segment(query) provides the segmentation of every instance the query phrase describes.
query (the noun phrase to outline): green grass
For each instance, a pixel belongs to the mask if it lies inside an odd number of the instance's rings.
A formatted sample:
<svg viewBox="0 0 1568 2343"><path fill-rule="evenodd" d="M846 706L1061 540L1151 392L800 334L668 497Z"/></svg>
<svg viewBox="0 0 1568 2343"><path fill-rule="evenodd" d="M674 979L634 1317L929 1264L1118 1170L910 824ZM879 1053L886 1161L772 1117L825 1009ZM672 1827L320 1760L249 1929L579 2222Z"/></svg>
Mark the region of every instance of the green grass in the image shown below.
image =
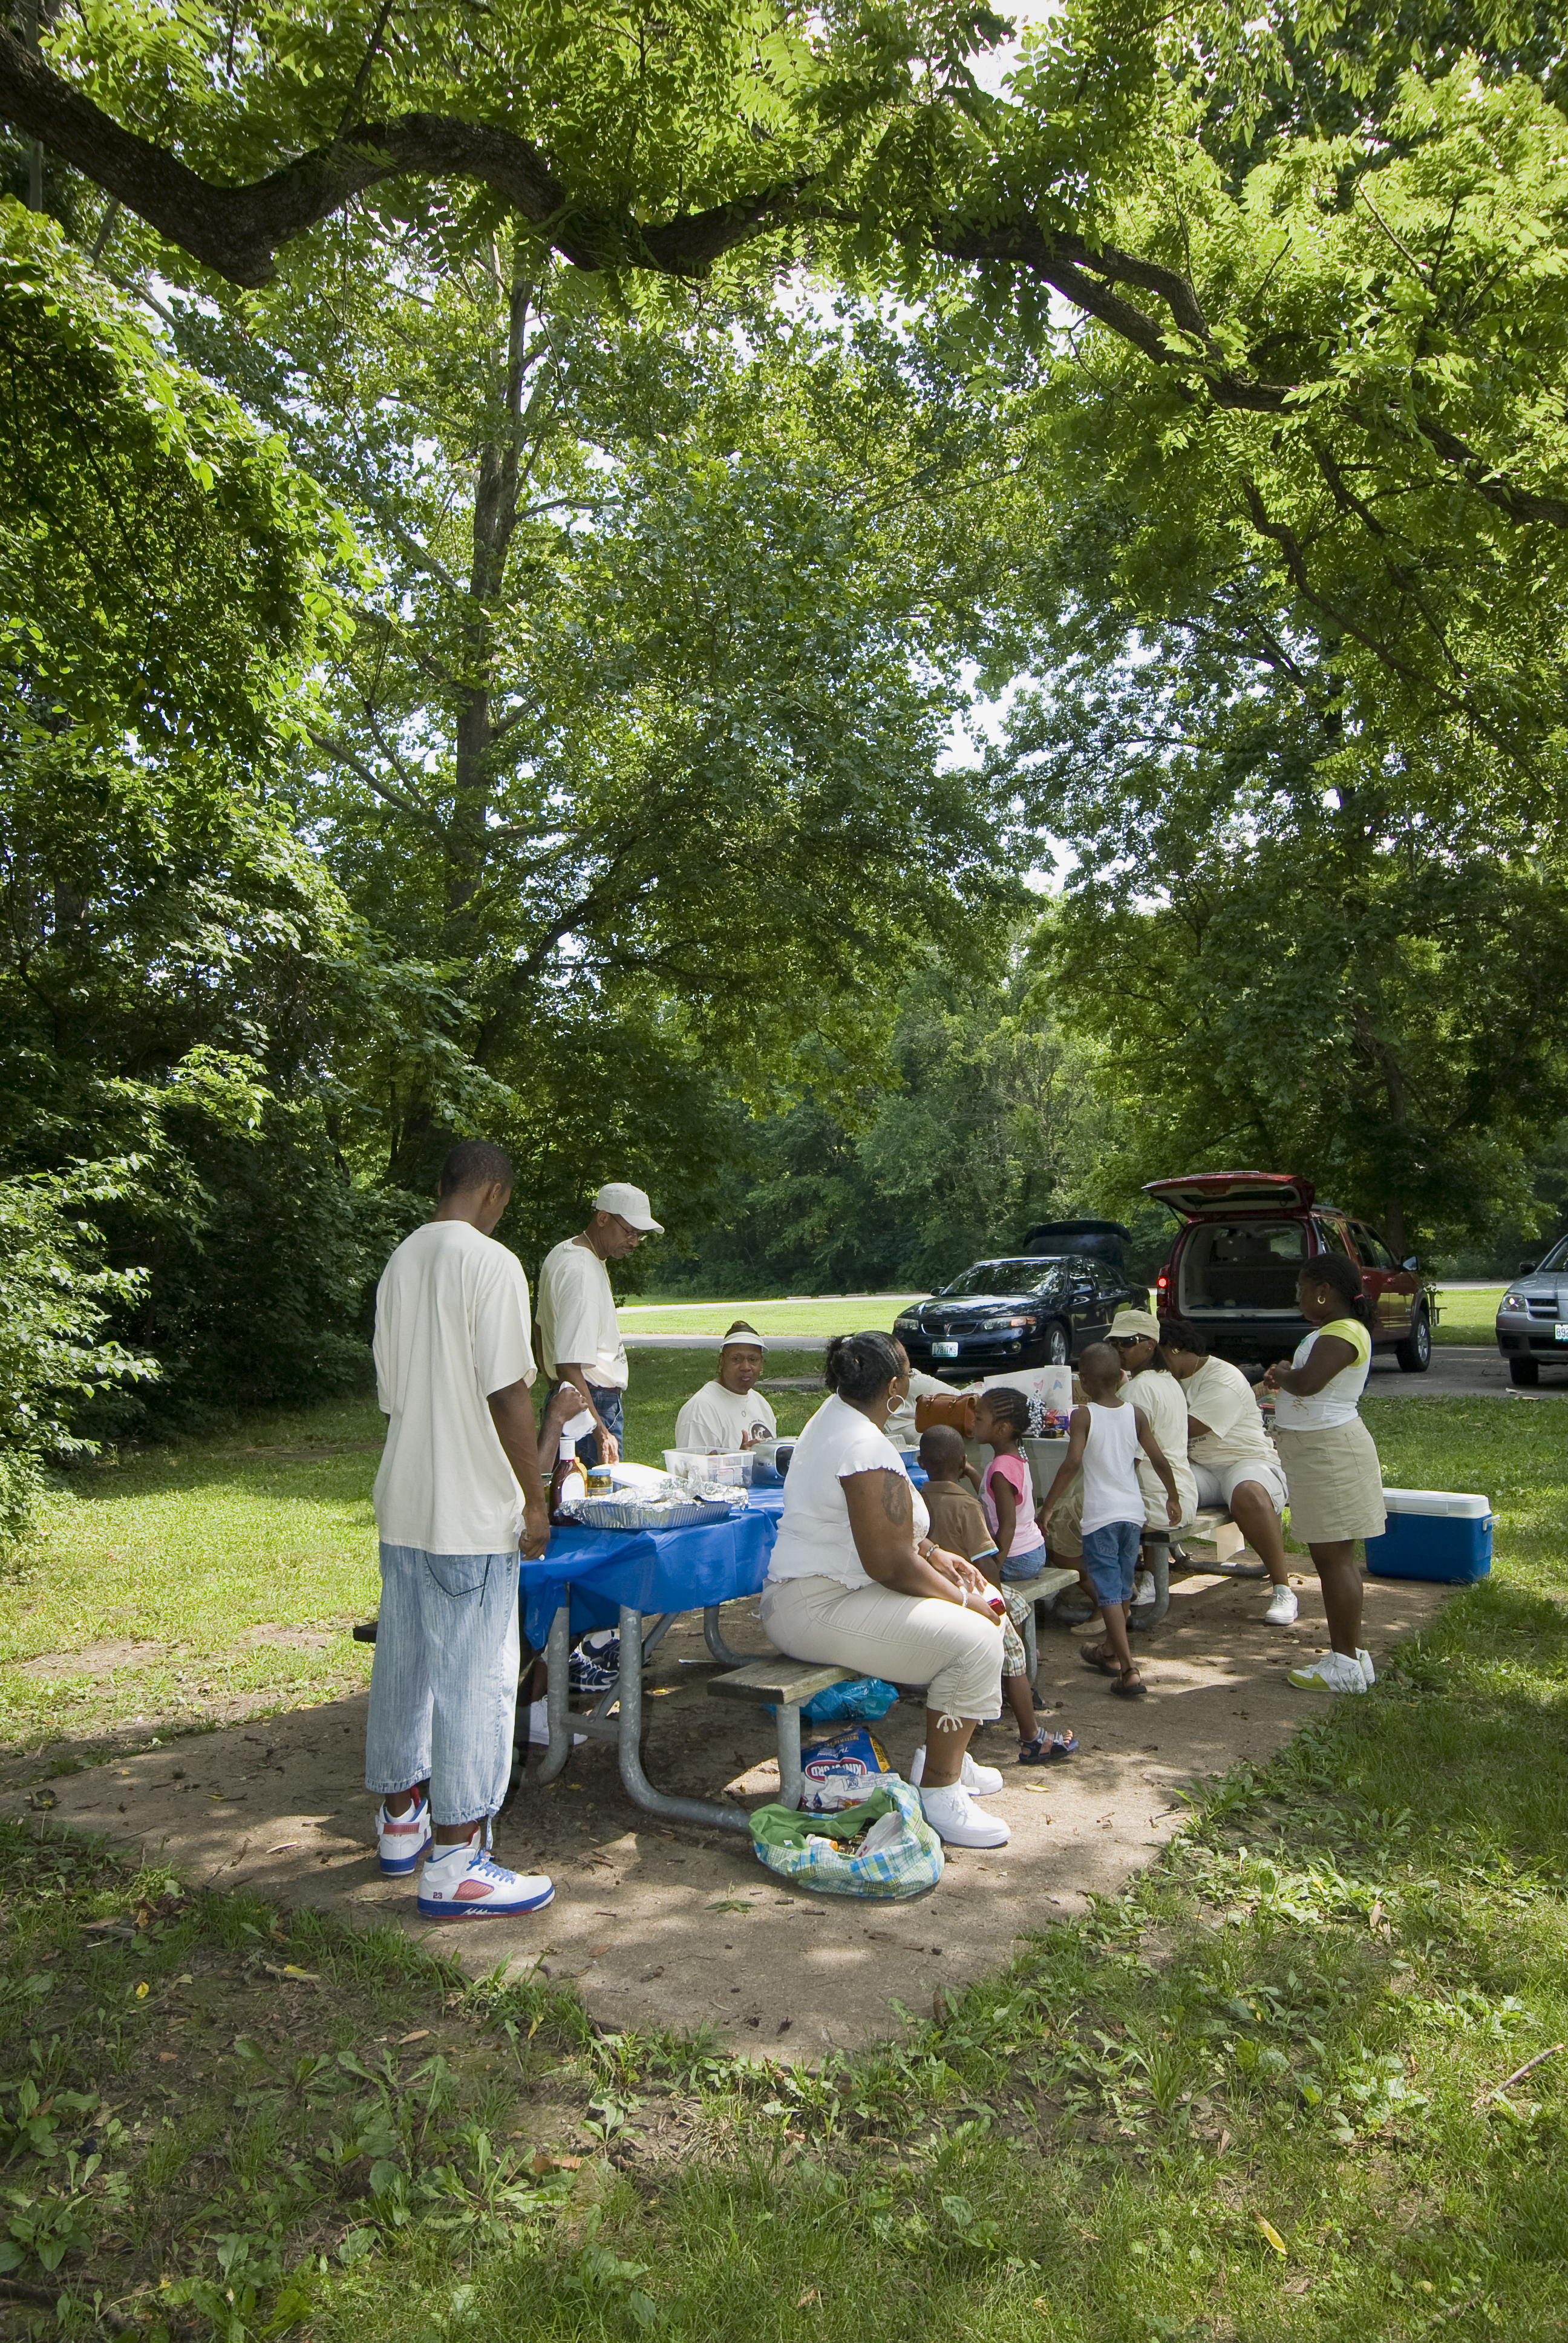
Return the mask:
<svg viewBox="0 0 1568 2343"><path fill-rule="evenodd" d="M0 1832L0 1993L11 2013L0 2075L0 2291L12 2333L87 2334L99 2301L108 2330L245 2343L297 2328L317 2343L513 2343L662 2337L673 2343L914 2343L964 2333L995 2343L1138 2343L1199 2336L1241 2343L1407 2343L1563 2335L1567 2222L1568 2004L1568 1467L1559 1409L1482 1402L1367 1403L1390 1482L1485 1490L1497 1517L1497 1569L1400 1652L1370 1697L1316 1712L1271 1767L1236 1770L1204 1795L1187 1830L1126 1893L1026 1943L1018 1960L867 2056L814 2069L719 2057L704 2042L592 2033L572 2001L534 1984L466 1983L400 1940L123 1875L75 1846L35 1855L18 1831ZM302 1421L269 1438L277 1503L303 1503L288 1475L344 1466L342 1413L321 1462L291 1463ZM633 1374L645 1448L677 1395ZM943 1889L944 1932L961 1927L963 1885ZM225 1487L212 1448L161 1470L205 1469Z"/></svg>
<svg viewBox="0 0 1568 2343"><path fill-rule="evenodd" d="M919 1295L853 1297L779 1301L735 1301L688 1303L662 1301L635 1303L622 1308L623 1331L633 1340L638 1334L722 1335L737 1317L747 1319L771 1340L855 1331L865 1325L889 1329L898 1310ZM1489 1344L1493 1341L1495 1313L1504 1288L1500 1285L1487 1290L1439 1292L1441 1323L1435 1331L1435 1340L1444 1343Z"/></svg>
<svg viewBox="0 0 1568 2343"><path fill-rule="evenodd" d="M684 1302L659 1301L625 1304L620 1309L623 1333L630 1340L640 1334L723 1335L738 1317L752 1324L772 1342L791 1336L825 1336L872 1328L888 1330L900 1308L924 1295L897 1295L801 1298L781 1300Z"/></svg>
<svg viewBox="0 0 1568 2343"><path fill-rule="evenodd" d="M1438 1289L1440 1322L1434 1331L1434 1340L1440 1343L1494 1346L1495 1338L1495 1318L1505 1287L1502 1285L1478 1290L1453 1291Z"/></svg>
<svg viewBox="0 0 1568 2343"><path fill-rule="evenodd" d="M277 1413L249 1420L239 1432L140 1453L64 1476L51 1493L41 1537L0 1570L0 1742L86 1742L115 1725L187 1730L245 1707L250 1714L323 1699L368 1680L370 1652L349 1638L350 1624L375 1613L379 1588L370 1496L385 1423L371 1399L302 1414ZM628 1450L636 1460L660 1463L682 1402L712 1372L714 1358L704 1353L643 1353L633 1365ZM781 1431L799 1431L818 1394L771 1393ZM779 1352L769 1373L820 1377L820 1354Z"/></svg>

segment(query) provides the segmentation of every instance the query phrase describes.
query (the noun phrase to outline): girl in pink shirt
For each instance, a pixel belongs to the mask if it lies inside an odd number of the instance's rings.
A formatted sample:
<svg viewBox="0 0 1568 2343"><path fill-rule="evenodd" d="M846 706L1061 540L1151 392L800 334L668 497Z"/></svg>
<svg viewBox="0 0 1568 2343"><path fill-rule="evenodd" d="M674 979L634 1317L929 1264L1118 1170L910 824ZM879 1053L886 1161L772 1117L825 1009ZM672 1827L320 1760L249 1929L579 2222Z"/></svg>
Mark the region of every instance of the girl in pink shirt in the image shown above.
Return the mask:
<svg viewBox="0 0 1568 2343"><path fill-rule="evenodd" d="M985 1391L977 1403L973 1436L978 1443L990 1446L995 1452L984 1475L980 1494L987 1519L997 1543L1003 1582L1033 1577L1042 1564L1045 1539L1036 1520L1031 1475L1020 1443L1028 1429L1028 1403L1023 1393L1009 1386Z"/></svg>

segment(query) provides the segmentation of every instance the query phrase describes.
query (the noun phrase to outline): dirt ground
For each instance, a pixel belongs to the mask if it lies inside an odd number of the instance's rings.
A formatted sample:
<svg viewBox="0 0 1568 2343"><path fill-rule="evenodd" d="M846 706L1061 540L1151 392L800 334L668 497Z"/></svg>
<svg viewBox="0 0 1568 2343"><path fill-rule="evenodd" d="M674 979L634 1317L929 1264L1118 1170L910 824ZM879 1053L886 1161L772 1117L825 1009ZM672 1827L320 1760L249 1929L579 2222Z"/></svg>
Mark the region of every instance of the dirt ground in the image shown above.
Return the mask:
<svg viewBox="0 0 1568 2343"><path fill-rule="evenodd" d="M1182 1786L1271 1755L1320 1703L1286 1684L1286 1669L1326 1643L1315 1583L1295 1578L1302 1615L1292 1631L1261 1625L1266 1586L1205 1574L1174 1582L1169 1618L1145 1642L1148 1697L1127 1704L1081 1664L1081 1638L1042 1629L1039 1694L1055 1724L1070 1723L1082 1743L1075 1760L1040 1772L1017 1767L1010 1720L976 1737L976 1755L1004 1767L1007 1787L990 1805L1011 1824L1011 1844L996 1854L950 1853L943 1882L926 1897L890 1906L830 1899L787 1888L757 1865L747 1840L663 1825L636 1810L620 1787L613 1748L585 1745L558 1784L523 1788L496 1827L497 1854L514 1867L548 1871L558 1885L554 1905L527 1921L476 1921L431 1932L476 1974L506 1963L573 1980L593 2016L606 2026L713 2027L725 2046L813 2057L884 2038L899 2015L1005 1963L1016 1939L1119 1888L1181 1823ZM247 1887L277 1898L420 1929L411 1885L379 1876L363 1777L364 1694L146 1749L32 1789L0 1792L0 1811L103 1834L170 1865L187 1884ZM647 1768L660 1788L756 1800L777 1784L770 1720L706 1696L714 1670L694 1616L667 1635L650 1669ZM1365 1635L1375 1660L1435 1613L1442 1588L1368 1580ZM896 1768L906 1769L922 1729L922 1711L906 1698L877 1729ZM737 1648L766 1650L752 1601L728 1606L724 1634Z"/></svg>

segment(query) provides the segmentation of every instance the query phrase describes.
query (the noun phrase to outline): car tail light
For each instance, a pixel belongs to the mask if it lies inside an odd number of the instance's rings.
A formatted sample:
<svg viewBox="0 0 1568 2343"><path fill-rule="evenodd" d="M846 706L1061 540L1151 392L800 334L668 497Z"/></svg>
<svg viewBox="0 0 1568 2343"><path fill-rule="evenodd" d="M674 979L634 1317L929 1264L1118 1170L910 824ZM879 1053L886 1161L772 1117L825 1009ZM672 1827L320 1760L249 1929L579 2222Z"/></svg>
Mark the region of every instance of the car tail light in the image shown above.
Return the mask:
<svg viewBox="0 0 1568 2343"><path fill-rule="evenodd" d="M1158 1292L1163 1292L1169 1289L1169 1277L1162 1272L1158 1276L1156 1282L1156 1288Z"/></svg>

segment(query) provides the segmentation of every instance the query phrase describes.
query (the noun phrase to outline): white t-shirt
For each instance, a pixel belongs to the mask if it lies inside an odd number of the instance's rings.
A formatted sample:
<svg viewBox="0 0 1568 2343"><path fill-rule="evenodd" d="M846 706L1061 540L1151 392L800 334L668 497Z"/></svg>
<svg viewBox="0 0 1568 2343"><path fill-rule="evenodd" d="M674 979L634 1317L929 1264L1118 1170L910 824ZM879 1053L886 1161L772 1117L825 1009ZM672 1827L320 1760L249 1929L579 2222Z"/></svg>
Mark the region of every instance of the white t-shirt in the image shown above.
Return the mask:
<svg viewBox="0 0 1568 2343"><path fill-rule="evenodd" d="M776 1418L769 1402L755 1391L737 1395L714 1379L704 1385L685 1403L678 1415L674 1445L689 1451L735 1452L749 1442L776 1437Z"/></svg>
<svg viewBox="0 0 1568 2343"><path fill-rule="evenodd" d="M1183 1386L1169 1373L1151 1366L1137 1373L1123 1387L1122 1396L1141 1410L1159 1445L1171 1468L1182 1510L1182 1521L1191 1521L1198 1508L1198 1493L1188 1458L1188 1410ZM1137 1460L1137 1474L1145 1500L1145 1524L1151 1527L1168 1527L1167 1492L1149 1459L1140 1451Z"/></svg>
<svg viewBox="0 0 1568 2343"><path fill-rule="evenodd" d="M1349 1342L1357 1353L1352 1363L1334 1373L1318 1393L1304 1398L1280 1389L1276 1401L1275 1419L1278 1429L1298 1431L1322 1430L1354 1421L1358 1415L1358 1403L1368 1376L1372 1349L1370 1332L1360 1321L1345 1317L1311 1331L1293 1353L1292 1367L1303 1366L1320 1335L1329 1335Z"/></svg>
<svg viewBox="0 0 1568 2343"><path fill-rule="evenodd" d="M1209 1427L1209 1436L1188 1439L1188 1453L1191 1461L1217 1470L1254 1459L1278 1466L1278 1459L1263 1426L1253 1389L1238 1367L1221 1358L1210 1356L1181 1386L1189 1415Z"/></svg>
<svg viewBox="0 0 1568 2343"><path fill-rule="evenodd" d="M433 1222L415 1231L392 1254L377 1286L374 1350L379 1404L390 1422L372 1497L381 1541L438 1554L496 1554L516 1549L522 1523L521 1494L487 1404L489 1395L519 1382L533 1383L528 1283L515 1254L466 1222Z"/></svg>
<svg viewBox="0 0 1568 2343"><path fill-rule="evenodd" d="M854 1543L842 1480L861 1473L886 1470L905 1478L901 1460L887 1438L861 1412L832 1393L809 1422L794 1447L786 1481L782 1513L769 1570L769 1582L820 1575L854 1589L874 1583L863 1567ZM920 1493L911 1487L914 1536L928 1534L930 1518Z"/></svg>
<svg viewBox="0 0 1568 2343"><path fill-rule="evenodd" d="M590 1386L625 1390L628 1381L628 1367L607 1270L601 1259L588 1247L568 1239L555 1246L546 1258L540 1274L538 1304L541 1362L551 1380L558 1380L561 1363L582 1365Z"/></svg>
<svg viewBox="0 0 1568 2343"><path fill-rule="evenodd" d="M1144 1500L1135 1467L1140 1445L1134 1402L1125 1401L1116 1407L1086 1401L1091 1423L1082 1461L1081 1535L1113 1523L1144 1523Z"/></svg>

